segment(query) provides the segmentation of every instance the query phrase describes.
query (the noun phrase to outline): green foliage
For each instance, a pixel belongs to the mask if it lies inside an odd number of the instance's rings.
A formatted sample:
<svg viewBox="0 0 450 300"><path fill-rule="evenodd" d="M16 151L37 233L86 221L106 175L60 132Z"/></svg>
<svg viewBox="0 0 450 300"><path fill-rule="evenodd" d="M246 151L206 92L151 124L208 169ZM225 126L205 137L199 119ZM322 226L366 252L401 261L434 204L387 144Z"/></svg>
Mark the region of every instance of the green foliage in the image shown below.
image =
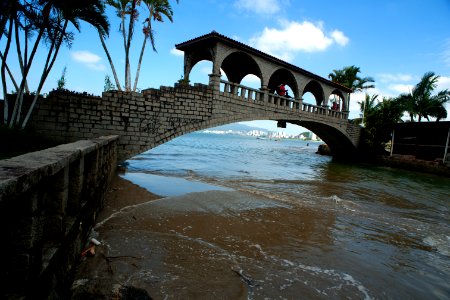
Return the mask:
<svg viewBox="0 0 450 300"><path fill-rule="evenodd" d="M333 70L328 76L331 80L353 90L353 92L356 92L375 87L374 85L369 83L375 82L372 77L366 77L362 78L357 75L360 73L360 68L353 65L354 66L347 66L342 69L338 70Z"/></svg>
<svg viewBox="0 0 450 300"><path fill-rule="evenodd" d="M62 70L62 74L60 78L59 80L58 78L57 85L57 90L64 90L66 86L66 73L67 67L64 67L63 72Z"/></svg>
<svg viewBox="0 0 450 300"><path fill-rule="evenodd" d="M112 82L109 75L106 75L105 78L104 82L105 82L104 88L104 92L110 91L111 90L115 90L116 88L114 84Z"/></svg>
<svg viewBox="0 0 450 300"><path fill-rule="evenodd" d="M366 119L368 115L369 114L373 111L376 105L376 101L378 97L378 95L373 95L371 96L368 94L365 95L365 100L360 102L358 101L359 106L360 104L361 117L353 120L355 124L366 126Z"/></svg>
<svg viewBox="0 0 450 300"><path fill-rule="evenodd" d="M433 72L426 72L419 83L414 87L410 93L400 95L398 99L404 104L405 111L409 112L411 123L416 117L419 122L424 118L430 121L430 117L436 118L436 121L447 117L447 112L444 106L444 104L450 101L450 91L446 90L438 92L437 94L433 95L434 90L437 86L437 82L440 77Z"/></svg>
<svg viewBox="0 0 450 300"><path fill-rule="evenodd" d="M365 127L363 139L363 145L366 149L365 150L372 154L379 154L384 152L385 146L391 139L392 129L395 123L403 122L402 119L404 108L403 103L397 99L387 98L383 98L383 100L366 112L365 121Z"/></svg>

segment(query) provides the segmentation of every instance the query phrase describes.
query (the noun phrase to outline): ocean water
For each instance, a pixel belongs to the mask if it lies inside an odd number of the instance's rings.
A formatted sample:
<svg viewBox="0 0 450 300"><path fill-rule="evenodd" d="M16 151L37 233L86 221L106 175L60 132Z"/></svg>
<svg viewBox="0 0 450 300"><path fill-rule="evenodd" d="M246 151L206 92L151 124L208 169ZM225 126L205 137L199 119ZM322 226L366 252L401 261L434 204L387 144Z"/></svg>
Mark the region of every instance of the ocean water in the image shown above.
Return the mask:
<svg viewBox="0 0 450 300"><path fill-rule="evenodd" d="M133 242L151 249L153 263L139 266L139 270L135 277L154 299L450 299L450 179L432 175L376 166L335 162L329 157L315 154L319 143L290 140L272 140L238 136L194 133L173 140L127 161L127 169L122 177L164 197L149 203L133 212L133 218L147 218L139 226L140 233Z"/></svg>

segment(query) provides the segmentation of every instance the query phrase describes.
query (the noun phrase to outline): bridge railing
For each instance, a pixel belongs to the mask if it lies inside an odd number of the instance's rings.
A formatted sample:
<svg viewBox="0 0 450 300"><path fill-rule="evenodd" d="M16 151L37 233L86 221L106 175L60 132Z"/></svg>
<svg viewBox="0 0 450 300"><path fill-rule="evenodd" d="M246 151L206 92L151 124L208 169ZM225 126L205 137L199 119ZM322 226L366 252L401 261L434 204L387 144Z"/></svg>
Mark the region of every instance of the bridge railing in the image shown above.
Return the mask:
<svg viewBox="0 0 450 300"><path fill-rule="evenodd" d="M267 92L267 102L274 105L284 107L296 111L300 111L322 115L340 119L348 119L348 112L333 110L326 106L321 106L305 103L298 99L285 97ZM233 95L244 100L258 102L256 101L264 102L264 92L260 90L255 89L242 85L223 80L220 80L220 92Z"/></svg>
<svg viewBox="0 0 450 300"><path fill-rule="evenodd" d="M221 85L221 91L225 93L229 93L237 96L243 99L255 101L263 101L263 92L259 90L251 88L238 84L233 83L223 80L220 81Z"/></svg>

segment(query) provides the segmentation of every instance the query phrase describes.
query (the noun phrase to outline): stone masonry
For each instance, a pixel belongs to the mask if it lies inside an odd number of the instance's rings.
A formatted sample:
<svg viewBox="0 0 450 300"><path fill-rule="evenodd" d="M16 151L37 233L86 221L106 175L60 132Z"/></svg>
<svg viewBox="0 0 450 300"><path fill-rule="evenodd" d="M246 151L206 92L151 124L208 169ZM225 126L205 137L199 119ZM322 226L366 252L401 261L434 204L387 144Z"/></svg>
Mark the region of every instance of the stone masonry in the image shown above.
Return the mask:
<svg viewBox="0 0 450 300"><path fill-rule="evenodd" d="M95 222L96 216L102 207L104 195L116 170L117 162L117 136L109 136L88 140L81 140L77 142L23 155L0 161L0 233L2 244L0 255L0 299L66 299L75 269L89 232Z"/></svg>
<svg viewBox="0 0 450 300"><path fill-rule="evenodd" d="M128 93L115 91L103 93L102 97L63 93L52 93L39 103L30 125L40 134L63 143L71 142L83 139L90 139L105 135L119 135L118 160L122 161L166 142L176 137L192 132L220 125L242 121L261 120L273 120L289 122L311 129L329 145L335 155L352 155L358 145L360 128L349 123L345 112L333 111L329 108L307 104L296 100L278 96L220 80L211 75L210 86L198 84L191 86L179 85L145 90L141 93Z"/></svg>

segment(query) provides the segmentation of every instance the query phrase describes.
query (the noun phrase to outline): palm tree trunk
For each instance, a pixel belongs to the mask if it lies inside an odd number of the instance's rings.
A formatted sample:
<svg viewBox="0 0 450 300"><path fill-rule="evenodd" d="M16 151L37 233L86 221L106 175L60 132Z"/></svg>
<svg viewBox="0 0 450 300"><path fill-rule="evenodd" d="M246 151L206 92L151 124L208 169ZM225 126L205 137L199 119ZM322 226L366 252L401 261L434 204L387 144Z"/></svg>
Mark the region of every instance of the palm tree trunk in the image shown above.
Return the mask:
<svg viewBox="0 0 450 300"><path fill-rule="evenodd" d="M124 50L126 53L127 45L127 36L125 28L125 18L123 14L121 16L121 26L123 41ZM125 76L124 81L125 79L125 83L124 87L126 91L127 88L127 75L126 60L125 62ZM117 85L117 82L116 83Z"/></svg>
<svg viewBox="0 0 450 300"><path fill-rule="evenodd" d="M131 89L131 76L130 71L129 52L131 44L131 40L133 33L134 16L134 12L136 4L136 0L132 0L132 3L130 17L129 22L128 35L125 52L125 69L126 75L125 73L126 81L126 91L130 91Z"/></svg>
<svg viewBox="0 0 450 300"><path fill-rule="evenodd" d="M107 56L108 60L110 64L111 69L116 83L116 85L119 91L122 91L120 83L114 66L112 59L108 50L105 42L103 37L99 31L99 35L102 45L102 46Z"/></svg>
<svg viewBox="0 0 450 300"><path fill-rule="evenodd" d="M16 92L19 88L19 87L16 82L14 77L7 63L5 63L5 65L6 71L7 71L11 81L13 84L16 90ZM0 51L0 59L4 60L3 59L3 55Z"/></svg>
<svg viewBox="0 0 450 300"><path fill-rule="evenodd" d="M19 99L23 99L23 93L26 81L27 76L31 66L39 44L45 30L47 24L43 24L39 29L38 35L36 39L31 53L29 58L26 63L25 70L19 89L16 99L16 101L13 112L9 125L11 128L14 124L14 120L18 109L19 103ZM48 24L48 21L51 9L51 3L47 3L40 14L44 17L44 22Z"/></svg>
<svg viewBox="0 0 450 300"><path fill-rule="evenodd" d="M17 22L15 22L15 34L16 46L19 64L22 75L23 77L24 73L24 66L25 66L23 61L22 56L20 41L19 32L19 27ZM29 93L29 90L28 85L26 80L25 83L25 89L26 93ZM26 35L25 38L26 40Z"/></svg>
<svg viewBox="0 0 450 300"><path fill-rule="evenodd" d="M65 34L68 23L68 20L66 19L64 24L63 29L58 40L53 42L50 48L49 53L47 57L46 62L41 78L40 82L32 103L31 104L26 116L21 127L23 130L26 126L36 103L45 81L53 66L57 56ZM53 52L53 47L55 50L50 62L51 53ZM56 42L56 47L55 45Z"/></svg>
<svg viewBox="0 0 450 300"><path fill-rule="evenodd" d="M135 80L133 88L134 93L136 91L137 85L139 78L140 69L146 44L147 39L145 36L144 39L142 47L140 54L140 55L137 68Z"/></svg>
<svg viewBox="0 0 450 300"><path fill-rule="evenodd" d="M39 32L34 45L28 61L28 63L25 68L25 70L19 89L16 99L16 101L12 115L10 121L9 127L13 127L17 114L17 112L19 109L19 104L21 107L23 96L24 88L27 76L38 47L39 44L41 39L44 32L44 28L40 28Z"/></svg>
<svg viewBox="0 0 450 300"><path fill-rule="evenodd" d="M5 53L2 57L1 74L4 99L4 124L7 124L9 115L9 108L7 96L6 73L5 75L6 63L6 61L10 46L12 33L13 18L11 16L10 20L10 24L8 34L7 42L6 44L4 53Z"/></svg>

